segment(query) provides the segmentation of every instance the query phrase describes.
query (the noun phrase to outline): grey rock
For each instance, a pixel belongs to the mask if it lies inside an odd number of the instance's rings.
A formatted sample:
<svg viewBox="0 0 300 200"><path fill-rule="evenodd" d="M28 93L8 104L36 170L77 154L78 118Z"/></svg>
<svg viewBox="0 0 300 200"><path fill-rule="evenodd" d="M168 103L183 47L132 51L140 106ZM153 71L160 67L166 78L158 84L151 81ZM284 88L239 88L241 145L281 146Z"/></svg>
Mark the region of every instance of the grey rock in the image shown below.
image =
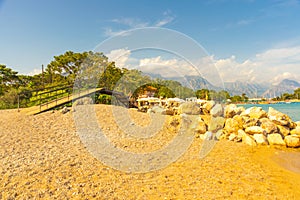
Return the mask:
<svg viewBox="0 0 300 200"><path fill-rule="evenodd" d="M217 104L214 106L213 107L210 111L210 113L212 116L213 117L217 117L222 116L224 111L223 112L223 108L221 104Z"/></svg>
<svg viewBox="0 0 300 200"><path fill-rule="evenodd" d="M178 109L178 114L182 114L195 115L199 115L201 111L200 106L195 102L186 102L182 104L181 104Z"/></svg>

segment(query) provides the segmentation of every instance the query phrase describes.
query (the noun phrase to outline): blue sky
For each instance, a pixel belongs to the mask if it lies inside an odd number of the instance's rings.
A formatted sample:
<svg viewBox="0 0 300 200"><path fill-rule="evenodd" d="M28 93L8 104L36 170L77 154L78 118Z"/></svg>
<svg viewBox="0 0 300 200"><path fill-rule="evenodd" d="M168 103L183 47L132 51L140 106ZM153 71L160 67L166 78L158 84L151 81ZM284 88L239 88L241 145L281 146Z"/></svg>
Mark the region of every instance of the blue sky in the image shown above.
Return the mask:
<svg viewBox="0 0 300 200"><path fill-rule="evenodd" d="M300 81L300 0L212 0L202 1L192 0L182 1L176 0L164 1L134 0L128 1L114 0L104 1L92 0L88 1L54 0L49 1L41 0L8 0L0 1L0 19L1 35L0 63L4 64L23 74L38 72L42 64L46 65L52 60L53 56L61 54L68 50L79 52L93 50L98 44L120 32L134 28L153 27L159 27L171 29L181 32L192 38L204 47L225 81L231 81L242 80L260 82L265 81L276 83L285 78L289 78ZM156 58L156 62L166 63L166 60Z"/></svg>

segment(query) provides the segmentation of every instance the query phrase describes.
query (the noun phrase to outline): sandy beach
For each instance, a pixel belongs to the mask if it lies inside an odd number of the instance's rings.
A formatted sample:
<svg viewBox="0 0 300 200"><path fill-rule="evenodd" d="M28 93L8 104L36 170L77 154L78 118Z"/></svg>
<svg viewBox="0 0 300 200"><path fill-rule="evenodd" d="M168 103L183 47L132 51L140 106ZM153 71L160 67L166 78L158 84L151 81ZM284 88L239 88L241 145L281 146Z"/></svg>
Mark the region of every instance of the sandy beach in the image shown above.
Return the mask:
<svg viewBox="0 0 300 200"><path fill-rule="evenodd" d="M0 118L0 199L136 199L299 199L300 193L300 187L299 154L299 150L264 146L252 147L242 143L238 143L222 140L217 143L211 153L203 159L199 159L199 152L203 141L196 137L187 152L178 160L167 167L160 170L146 173L128 173L116 170L101 163L88 152L77 134L72 112L64 114L58 111L44 113L34 116L28 116L13 110L1 110ZM177 128L166 125L159 133L149 140L136 141L122 136L122 132L117 126L110 111L112 106L96 105L95 109L103 130L115 145L128 151L137 152L147 152L156 150L167 144L176 133ZM137 124L146 126L149 122L148 114L129 110L131 116Z"/></svg>

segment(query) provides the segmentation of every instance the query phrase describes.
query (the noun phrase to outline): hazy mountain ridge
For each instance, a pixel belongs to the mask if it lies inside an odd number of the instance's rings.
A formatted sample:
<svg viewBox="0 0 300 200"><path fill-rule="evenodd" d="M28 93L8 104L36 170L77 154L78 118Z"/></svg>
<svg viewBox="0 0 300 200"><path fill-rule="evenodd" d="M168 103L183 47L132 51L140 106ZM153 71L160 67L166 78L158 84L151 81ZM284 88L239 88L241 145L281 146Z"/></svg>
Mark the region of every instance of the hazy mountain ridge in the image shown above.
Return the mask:
<svg viewBox="0 0 300 200"><path fill-rule="evenodd" d="M258 97L271 98L275 97L280 96L284 93L293 93L296 89L300 88L300 83L294 80L286 79L282 80L279 84L275 85L271 85L270 83L255 83L239 81L231 82L224 82L224 88L222 87L215 86L208 81L204 78L199 76L189 76L175 77L169 78L163 77L158 74L147 74L153 78L158 78L177 81L183 85L194 90L206 89L219 91L224 89L229 92L231 96L236 95L241 95L244 93L251 98Z"/></svg>
<svg viewBox="0 0 300 200"><path fill-rule="evenodd" d="M271 98L275 97L280 96L284 93L293 93L296 89L300 88L300 83L297 82L297 81L286 79L285 79L282 81L277 85L272 86L261 95L267 98Z"/></svg>
<svg viewBox="0 0 300 200"><path fill-rule="evenodd" d="M225 89L226 90L232 95L240 95L244 93L249 97L258 97L262 95L262 94L271 86L265 83L260 84L258 83L253 83L238 81L235 82L226 82L224 83Z"/></svg>

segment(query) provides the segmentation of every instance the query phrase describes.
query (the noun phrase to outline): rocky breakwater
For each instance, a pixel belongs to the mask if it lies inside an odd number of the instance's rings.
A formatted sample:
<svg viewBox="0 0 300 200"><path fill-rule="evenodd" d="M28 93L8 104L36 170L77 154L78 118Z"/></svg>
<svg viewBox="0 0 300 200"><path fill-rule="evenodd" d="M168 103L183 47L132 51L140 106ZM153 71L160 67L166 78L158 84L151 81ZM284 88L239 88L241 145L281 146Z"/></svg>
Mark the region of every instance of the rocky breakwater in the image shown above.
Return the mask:
<svg viewBox="0 0 300 200"><path fill-rule="evenodd" d="M210 101L200 104L189 102L185 103L180 106L178 112L179 115L186 114L198 115L198 125L195 129L196 137L203 139L209 139L220 140L225 139L236 142L242 142L252 146L261 145L275 145L295 148L300 147L300 122L295 122L287 115L278 111L271 107L269 108L268 112L264 111L261 107L253 107L246 109L243 107L238 107L234 104L223 106L212 101Z"/></svg>

